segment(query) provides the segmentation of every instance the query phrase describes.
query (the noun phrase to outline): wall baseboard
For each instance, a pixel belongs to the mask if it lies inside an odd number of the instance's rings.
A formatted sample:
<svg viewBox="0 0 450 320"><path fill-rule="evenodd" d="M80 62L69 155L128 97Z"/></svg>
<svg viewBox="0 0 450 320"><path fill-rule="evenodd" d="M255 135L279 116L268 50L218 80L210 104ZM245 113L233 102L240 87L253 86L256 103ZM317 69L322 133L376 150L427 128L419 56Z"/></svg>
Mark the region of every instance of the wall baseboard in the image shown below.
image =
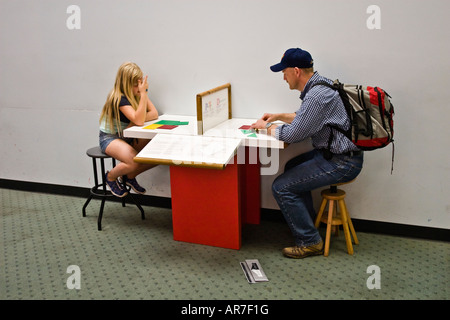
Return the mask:
<svg viewBox="0 0 450 320"><path fill-rule="evenodd" d="M433 240L446 241L450 241L450 229L446 229L429 227L410 225L394 223L352 218L352 222L357 233L358 232L363 232L383 234L387 235L400 236ZM285 221L281 212L282 211L270 209L261 209L261 218L267 220L279 219Z"/></svg>
<svg viewBox="0 0 450 320"><path fill-rule="evenodd" d="M450 241L450 229L435 228L429 227L392 223L368 220L355 219L351 218L356 231L408 237L444 241ZM90 189L88 188L51 184L4 179L0 179L0 188L19 190L24 191L73 196L87 198L90 193ZM134 195L142 205L166 208L171 208L171 199L166 197L162 197L146 195L139 195ZM281 211L272 209L263 209L261 211L261 219L266 220L275 220L284 221ZM113 200L119 202L123 200L113 196Z"/></svg>
<svg viewBox="0 0 450 320"><path fill-rule="evenodd" d="M90 194L90 188L76 187L72 186L51 184L34 182L23 181L3 179L0 179L0 188L10 189L51 194L72 196L85 198L87 199ZM150 196L148 195L132 194L138 200L141 205L151 206L165 208L171 208L171 199L166 197ZM121 202L122 198L112 197L109 201L114 201Z"/></svg>

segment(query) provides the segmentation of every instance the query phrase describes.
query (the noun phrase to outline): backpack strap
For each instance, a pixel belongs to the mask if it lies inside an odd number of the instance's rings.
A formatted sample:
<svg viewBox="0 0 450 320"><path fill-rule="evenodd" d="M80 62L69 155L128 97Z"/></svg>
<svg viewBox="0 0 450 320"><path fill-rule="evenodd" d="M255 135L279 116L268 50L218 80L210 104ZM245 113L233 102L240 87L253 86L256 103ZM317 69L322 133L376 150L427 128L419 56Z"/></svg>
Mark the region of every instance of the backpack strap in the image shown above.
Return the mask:
<svg viewBox="0 0 450 320"><path fill-rule="evenodd" d="M327 125L330 129L330 133L328 141L328 145L325 153L324 154L325 159L329 160L331 159L333 154L331 151L331 144L334 137L333 129L338 131L344 135L351 140L351 131L350 129L350 133L343 129L339 127L332 125ZM343 84L338 81L340 80L335 80L333 84L323 81L315 83L311 86L311 88L318 85L322 85L332 89L334 90L338 90L340 96L349 117L350 122L352 118L349 112L352 112L346 108L345 100L348 100L347 96L343 97L339 89L343 88ZM350 124L350 128L351 130L351 126Z"/></svg>
<svg viewBox="0 0 450 320"><path fill-rule="evenodd" d="M328 83L329 82L322 81L314 83L310 88L310 89L318 85L322 85L330 88L334 90L338 90L341 83L337 80L332 84Z"/></svg>

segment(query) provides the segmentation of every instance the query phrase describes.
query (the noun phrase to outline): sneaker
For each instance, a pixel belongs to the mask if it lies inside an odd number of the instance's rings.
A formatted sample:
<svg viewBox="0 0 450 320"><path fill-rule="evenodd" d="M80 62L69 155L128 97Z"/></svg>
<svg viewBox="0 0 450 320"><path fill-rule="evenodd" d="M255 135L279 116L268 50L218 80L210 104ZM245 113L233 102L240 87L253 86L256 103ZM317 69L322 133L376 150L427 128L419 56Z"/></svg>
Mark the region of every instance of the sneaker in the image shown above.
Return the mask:
<svg viewBox="0 0 450 320"><path fill-rule="evenodd" d="M130 186L135 192L140 194L144 194L146 193L146 189L139 185L136 179L135 178L131 179L127 177L126 178L126 185Z"/></svg>
<svg viewBox="0 0 450 320"><path fill-rule="evenodd" d="M109 181L107 177L108 177L108 175L109 171L108 171L105 176L105 180L107 184L110 189L112 194L120 198L126 196L128 193L125 189L121 187L121 186L116 180L114 181Z"/></svg>
<svg viewBox="0 0 450 320"><path fill-rule="evenodd" d="M292 258L298 259L316 255L322 255L324 251L324 244L322 240L317 244L306 247L301 247L297 246L285 248L282 251L283 255L287 257Z"/></svg>

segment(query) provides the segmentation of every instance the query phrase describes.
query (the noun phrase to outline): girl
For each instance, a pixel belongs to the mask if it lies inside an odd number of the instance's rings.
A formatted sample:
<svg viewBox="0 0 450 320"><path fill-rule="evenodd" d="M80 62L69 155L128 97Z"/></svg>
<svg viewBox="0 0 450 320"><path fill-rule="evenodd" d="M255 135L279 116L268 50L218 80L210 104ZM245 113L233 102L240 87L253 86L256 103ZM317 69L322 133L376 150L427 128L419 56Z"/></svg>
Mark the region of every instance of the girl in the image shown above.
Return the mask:
<svg viewBox="0 0 450 320"><path fill-rule="evenodd" d="M158 112L148 96L148 85L147 80L148 76L143 77L143 72L135 63L127 62L121 65L117 74L114 87L109 94L100 116L100 127L99 140L102 151L112 157L120 161L115 167L106 173L106 181L111 191L115 196L122 197L127 195L127 190L116 180L120 177L124 176L127 184L137 193L143 194L146 190L138 184L135 178L139 174L155 166L135 163L133 159L137 154L148 142L149 140L128 138L123 138L123 130L128 127L135 125L141 126L147 121L153 120L158 118Z"/></svg>

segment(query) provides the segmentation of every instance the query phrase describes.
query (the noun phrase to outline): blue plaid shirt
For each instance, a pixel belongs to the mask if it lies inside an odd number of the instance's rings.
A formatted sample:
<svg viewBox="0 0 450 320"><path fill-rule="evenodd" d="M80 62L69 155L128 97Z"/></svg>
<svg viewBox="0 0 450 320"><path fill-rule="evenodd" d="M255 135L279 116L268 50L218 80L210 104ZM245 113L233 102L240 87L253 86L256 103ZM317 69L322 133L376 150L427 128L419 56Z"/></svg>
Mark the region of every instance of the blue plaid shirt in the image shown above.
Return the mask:
<svg viewBox="0 0 450 320"><path fill-rule="evenodd" d="M284 124L276 128L275 137L280 140L290 143L299 142L311 137L314 149L327 149L329 139L331 132L331 128L327 125L334 125L346 130L350 127L350 121L342 101L337 91L322 85L311 87L314 83L325 81L332 84L331 80L321 76L316 71L306 84L304 89L301 93L300 98L302 101L300 108L296 111L296 115L291 124ZM346 136L337 130L333 130L333 139L331 145L331 153L338 154L359 150Z"/></svg>

